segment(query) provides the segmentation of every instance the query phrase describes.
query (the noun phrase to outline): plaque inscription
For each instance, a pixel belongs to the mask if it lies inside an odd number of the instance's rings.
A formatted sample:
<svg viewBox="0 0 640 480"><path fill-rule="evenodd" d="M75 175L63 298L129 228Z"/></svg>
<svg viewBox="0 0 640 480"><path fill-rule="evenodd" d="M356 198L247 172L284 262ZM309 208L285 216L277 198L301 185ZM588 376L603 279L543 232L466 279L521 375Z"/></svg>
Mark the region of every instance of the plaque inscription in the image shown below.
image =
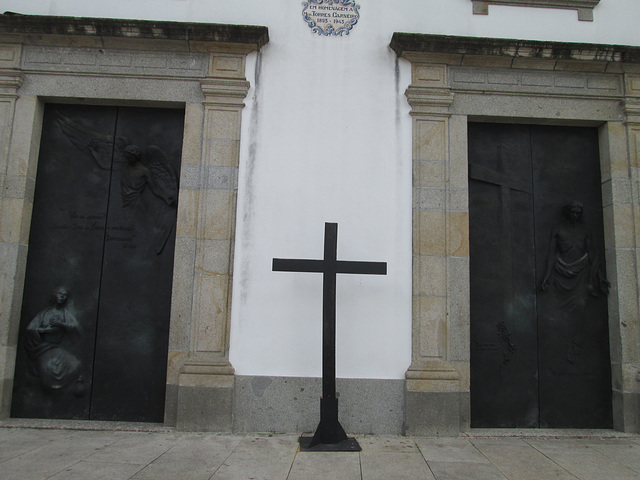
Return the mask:
<svg viewBox="0 0 640 480"><path fill-rule="evenodd" d="M360 6L356 4L354 0L308 0L303 3L303 18L313 32L323 36L344 36L349 34L358 21L360 16L359 11Z"/></svg>

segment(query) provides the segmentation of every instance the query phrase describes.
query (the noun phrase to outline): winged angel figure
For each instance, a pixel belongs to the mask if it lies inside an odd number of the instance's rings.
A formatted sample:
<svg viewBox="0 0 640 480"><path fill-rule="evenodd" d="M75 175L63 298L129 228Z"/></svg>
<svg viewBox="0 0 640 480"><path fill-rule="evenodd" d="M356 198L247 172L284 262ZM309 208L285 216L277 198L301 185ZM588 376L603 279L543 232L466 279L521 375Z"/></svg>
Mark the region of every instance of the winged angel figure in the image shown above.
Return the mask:
<svg viewBox="0 0 640 480"><path fill-rule="evenodd" d="M165 151L156 145L149 145L145 149L131 143L126 136L113 137L93 131L71 118L58 114L56 120L58 125L75 147L91 155L100 169L109 170L111 166L112 148L115 155L121 155L125 160L121 173L121 199L123 208L138 213L137 218L152 216L154 225L154 249L157 256L162 252L174 227L175 209L177 208L178 178L175 168ZM145 195L146 191L152 192L153 196Z"/></svg>

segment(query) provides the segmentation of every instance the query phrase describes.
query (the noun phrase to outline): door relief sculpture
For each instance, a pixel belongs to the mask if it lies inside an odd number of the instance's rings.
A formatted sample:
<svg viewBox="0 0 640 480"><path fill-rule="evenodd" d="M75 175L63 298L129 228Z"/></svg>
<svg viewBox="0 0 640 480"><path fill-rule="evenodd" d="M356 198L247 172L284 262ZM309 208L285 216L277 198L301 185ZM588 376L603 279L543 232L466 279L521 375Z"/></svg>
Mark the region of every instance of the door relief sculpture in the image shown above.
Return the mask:
<svg viewBox="0 0 640 480"><path fill-rule="evenodd" d="M469 129L471 328L471 425L477 427L610 428L612 423L610 363L608 337L607 297L609 286L605 273L599 153L597 130L585 128L470 123Z"/></svg>
<svg viewBox="0 0 640 480"><path fill-rule="evenodd" d="M148 421L163 421L178 182L184 115L182 110L81 106L48 104L45 109L29 245L12 405L12 417L24 417Z"/></svg>

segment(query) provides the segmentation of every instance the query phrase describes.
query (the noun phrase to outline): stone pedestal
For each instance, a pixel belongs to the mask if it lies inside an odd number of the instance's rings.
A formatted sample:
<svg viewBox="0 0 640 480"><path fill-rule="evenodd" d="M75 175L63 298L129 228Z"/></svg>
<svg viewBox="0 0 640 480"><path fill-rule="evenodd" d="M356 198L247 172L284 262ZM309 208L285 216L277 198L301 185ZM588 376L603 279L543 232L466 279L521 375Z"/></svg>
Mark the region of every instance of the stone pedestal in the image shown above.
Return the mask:
<svg viewBox="0 0 640 480"><path fill-rule="evenodd" d="M180 375L177 396L177 417L176 426L177 430L196 431L213 431L228 432L232 431L233 421L234 372L232 367L223 358L220 365L215 365L213 359L203 360L200 363L191 358L184 366Z"/></svg>

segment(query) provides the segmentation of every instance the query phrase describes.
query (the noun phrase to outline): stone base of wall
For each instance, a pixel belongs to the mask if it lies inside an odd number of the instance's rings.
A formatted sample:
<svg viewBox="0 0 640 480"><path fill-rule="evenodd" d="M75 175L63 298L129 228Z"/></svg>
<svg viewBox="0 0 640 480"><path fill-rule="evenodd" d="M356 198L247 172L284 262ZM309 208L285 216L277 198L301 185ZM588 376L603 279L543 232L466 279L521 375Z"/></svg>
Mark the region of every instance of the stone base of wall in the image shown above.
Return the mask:
<svg viewBox="0 0 640 480"><path fill-rule="evenodd" d="M229 382L225 380L209 385L179 385L177 395L177 405L176 430L185 431L231 432L233 423L233 409L234 389L231 377Z"/></svg>
<svg viewBox="0 0 640 480"><path fill-rule="evenodd" d="M640 394L631 392L618 392L614 391L612 398L613 407L614 429L619 431L623 431L629 433L636 433L640 432Z"/></svg>
<svg viewBox="0 0 640 480"><path fill-rule="evenodd" d="M33 198L45 102L51 99L61 103L82 103L99 105L184 108L185 112L176 232L176 252L173 284L165 416L166 424L182 430L231 431L234 376L228 361L232 269L242 108L250 85L245 76L246 55L258 51L268 42L268 28L257 26L164 22L124 19L102 19L0 14L0 248L0 419L9 416Z"/></svg>
<svg viewBox="0 0 640 480"><path fill-rule="evenodd" d="M461 392L457 391L449 392L408 391L406 397L405 435L410 436L458 436L460 432L469 429L469 407L470 403L469 392Z"/></svg>
<svg viewBox="0 0 640 480"><path fill-rule="evenodd" d="M247 376L237 376L235 382L233 432L244 432L303 433L315 431L320 419L320 399L322 392L322 380L318 378ZM351 434L401 435L403 431L404 413L404 380L352 379L337 379L336 387L339 403L339 420L346 432Z"/></svg>

